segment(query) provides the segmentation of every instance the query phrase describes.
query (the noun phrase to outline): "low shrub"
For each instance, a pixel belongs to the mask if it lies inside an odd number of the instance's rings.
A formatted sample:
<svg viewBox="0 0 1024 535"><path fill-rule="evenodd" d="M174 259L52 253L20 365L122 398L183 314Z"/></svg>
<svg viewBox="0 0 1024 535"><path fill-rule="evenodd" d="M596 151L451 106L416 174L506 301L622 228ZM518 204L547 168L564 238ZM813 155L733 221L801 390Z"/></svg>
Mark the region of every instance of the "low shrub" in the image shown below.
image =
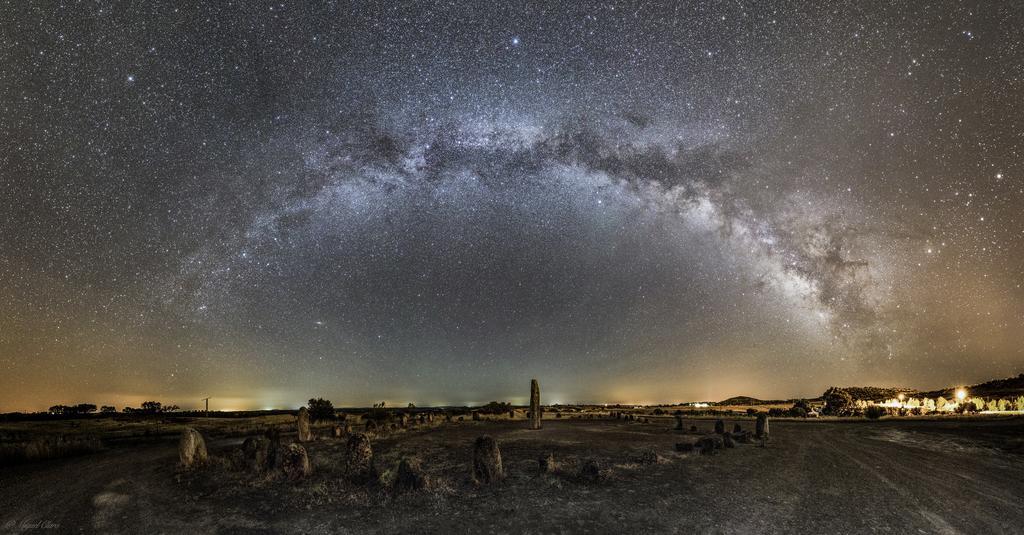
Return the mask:
<svg viewBox="0 0 1024 535"><path fill-rule="evenodd" d="M887 411L885 407L875 405L871 405L866 408L864 412L864 416L870 419L877 419L887 414Z"/></svg>

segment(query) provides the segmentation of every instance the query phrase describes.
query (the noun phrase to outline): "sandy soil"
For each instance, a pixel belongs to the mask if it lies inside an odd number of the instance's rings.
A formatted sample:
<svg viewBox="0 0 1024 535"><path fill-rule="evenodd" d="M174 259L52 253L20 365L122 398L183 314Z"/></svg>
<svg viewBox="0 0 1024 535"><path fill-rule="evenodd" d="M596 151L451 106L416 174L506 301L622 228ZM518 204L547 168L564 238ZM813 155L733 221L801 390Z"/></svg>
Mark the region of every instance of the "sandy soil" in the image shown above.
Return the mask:
<svg viewBox="0 0 1024 535"><path fill-rule="evenodd" d="M552 420L539 431L527 431L525 422L466 422L398 434L373 442L379 469L392 471L402 455L419 455L433 481L433 489L395 497L387 487L351 485L340 480L342 441L323 439L309 446L315 474L299 484L216 467L190 472L179 471L174 442L115 448L94 455L5 468L0 477L0 531L131 533L577 533L1019 533L1024 523L1024 456L1002 449L1024 433L1024 419L991 421L884 421L878 422L772 421L772 439L766 448L746 444L714 456L674 453L673 444L696 437L672 431L667 421L643 424L611 420ZM498 438L508 475L502 483L476 487L468 477L473 438L486 433ZM609 470L596 482L577 476L578 466L587 458L599 459ZM563 466L561 474L539 475L536 459L550 451ZM665 459L653 465L637 462L643 448L653 448ZM211 440L211 452L225 455L238 439ZM711 420L687 420L709 432ZM734 420L751 429L752 420Z"/></svg>

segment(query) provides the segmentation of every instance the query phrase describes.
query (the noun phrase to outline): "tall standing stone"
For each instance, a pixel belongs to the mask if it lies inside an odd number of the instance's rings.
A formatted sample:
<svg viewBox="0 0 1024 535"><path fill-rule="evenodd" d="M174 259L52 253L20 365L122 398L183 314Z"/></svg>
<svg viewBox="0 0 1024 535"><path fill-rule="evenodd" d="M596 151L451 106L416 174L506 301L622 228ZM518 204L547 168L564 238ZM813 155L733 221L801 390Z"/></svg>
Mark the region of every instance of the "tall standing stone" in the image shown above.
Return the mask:
<svg viewBox="0 0 1024 535"><path fill-rule="evenodd" d="M186 468L191 468L206 463L208 459L208 454L204 439L200 433L195 429L191 427L186 427L182 433L179 444L179 458L182 466Z"/></svg>
<svg viewBox="0 0 1024 535"><path fill-rule="evenodd" d="M531 379L531 386L530 411L530 429L541 429L541 412L539 382L535 379Z"/></svg>
<svg viewBox="0 0 1024 535"><path fill-rule="evenodd" d="M684 425L682 416L676 414L675 419L675 428L673 429L681 431L684 429L683 425Z"/></svg>
<svg viewBox="0 0 1024 535"><path fill-rule="evenodd" d="M755 430L755 436L758 438L762 438L767 436L769 432L769 419L767 414L762 412L757 415Z"/></svg>
<svg viewBox="0 0 1024 535"><path fill-rule="evenodd" d="M310 424L310 418L308 408L303 407L298 411L297 420L298 442L308 442L312 441L312 434Z"/></svg>

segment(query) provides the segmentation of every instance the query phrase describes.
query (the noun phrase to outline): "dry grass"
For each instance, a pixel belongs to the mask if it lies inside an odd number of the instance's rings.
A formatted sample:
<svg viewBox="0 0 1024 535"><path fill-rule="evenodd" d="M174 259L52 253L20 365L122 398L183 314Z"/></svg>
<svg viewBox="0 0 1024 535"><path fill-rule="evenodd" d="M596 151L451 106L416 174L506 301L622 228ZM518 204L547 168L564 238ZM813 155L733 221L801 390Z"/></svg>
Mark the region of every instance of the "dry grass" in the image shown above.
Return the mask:
<svg viewBox="0 0 1024 535"><path fill-rule="evenodd" d="M16 464L78 455L100 451L103 447L98 437L85 435L58 435L37 436L29 440L0 442L0 466Z"/></svg>

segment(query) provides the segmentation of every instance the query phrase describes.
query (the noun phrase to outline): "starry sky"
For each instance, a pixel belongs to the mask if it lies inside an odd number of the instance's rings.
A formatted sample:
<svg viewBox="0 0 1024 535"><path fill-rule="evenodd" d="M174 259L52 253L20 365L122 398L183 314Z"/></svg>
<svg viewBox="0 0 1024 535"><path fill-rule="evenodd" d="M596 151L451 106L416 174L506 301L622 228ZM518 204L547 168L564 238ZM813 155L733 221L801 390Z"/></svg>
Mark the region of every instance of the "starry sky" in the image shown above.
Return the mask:
<svg viewBox="0 0 1024 535"><path fill-rule="evenodd" d="M0 5L0 358L0 411L43 409L54 403L136 404L149 398L194 408L208 395L213 409L294 407L317 395L341 405L470 404L497 400L526 401L530 377L539 378L545 402L676 402L750 395L763 398L815 396L834 383L938 387L1024 372L1024 33L1022 2L524 2L136 3L11 1Z"/></svg>

